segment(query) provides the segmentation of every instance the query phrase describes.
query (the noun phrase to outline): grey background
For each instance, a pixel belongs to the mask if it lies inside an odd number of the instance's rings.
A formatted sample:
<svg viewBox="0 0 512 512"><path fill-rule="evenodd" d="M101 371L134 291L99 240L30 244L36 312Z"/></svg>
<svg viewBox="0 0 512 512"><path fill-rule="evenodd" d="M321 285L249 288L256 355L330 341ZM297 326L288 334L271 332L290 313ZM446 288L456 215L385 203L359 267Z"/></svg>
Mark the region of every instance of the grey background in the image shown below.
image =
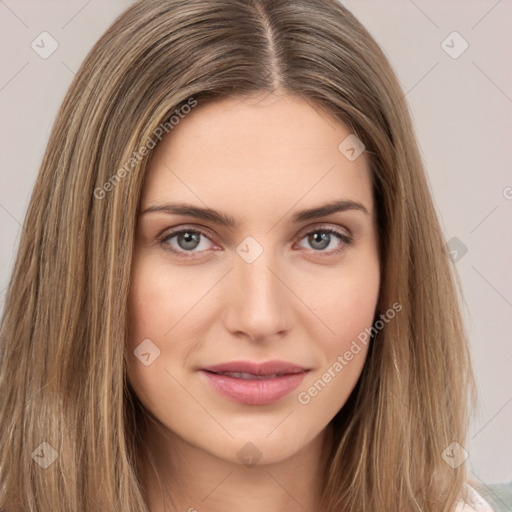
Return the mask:
<svg viewBox="0 0 512 512"><path fill-rule="evenodd" d="M386 2L374 0L344 0L344 4L353 11L381 45L396 70L411 108L419 141L445 234L451 249L458 249L457 268L461 278L465 300L465 316L480 393L480 404L474 419L466 448L469 454L468 463L474 477L486 483L511 481L512 477L512 383L510 368L512 357L512 250L511 225L512 199L511 149L512 145L512 67L510 59L512 47L512 2L508 0L455 1L399 0ZM0 308L3 303L29 198L57 110L74 75L90 48L118 14L132 2L125 0L17 1L0 0L0 35L2 62L0 72L1 148L2 163L0 197ZM58 42L58 49L46 59L41 58L30 46L44 30ZM465 52L453 58L463 47L465 40L469 46ZM462 36L450 36L455 31Z"/></svg>

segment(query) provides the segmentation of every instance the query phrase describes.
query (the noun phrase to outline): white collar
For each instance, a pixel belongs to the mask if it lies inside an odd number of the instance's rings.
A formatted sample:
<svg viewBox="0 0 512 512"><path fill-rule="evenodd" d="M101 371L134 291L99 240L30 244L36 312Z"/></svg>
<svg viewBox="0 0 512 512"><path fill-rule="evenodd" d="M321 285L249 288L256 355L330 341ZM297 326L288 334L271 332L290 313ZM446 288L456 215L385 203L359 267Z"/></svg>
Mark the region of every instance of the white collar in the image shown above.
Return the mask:
<svg viewBox="0 0 512 512"><path fill-rule="evenodd" d="M461 499L458 504L454 512L493 512L490 506L480 495L475 489L468 484L466 484L467 493L465 499Z"/></svg>

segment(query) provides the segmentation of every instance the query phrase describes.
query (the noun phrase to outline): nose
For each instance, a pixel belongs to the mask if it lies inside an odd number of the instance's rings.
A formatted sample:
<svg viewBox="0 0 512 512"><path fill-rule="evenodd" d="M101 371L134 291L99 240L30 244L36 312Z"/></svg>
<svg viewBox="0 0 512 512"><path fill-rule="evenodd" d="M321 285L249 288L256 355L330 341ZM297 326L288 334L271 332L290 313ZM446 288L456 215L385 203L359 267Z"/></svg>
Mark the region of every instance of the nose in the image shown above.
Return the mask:
<svg viewBox="0 0 512 512"><path fill-rule="evenodd" d="M270 257L270 251L265 251L256 261L249 263L238 257L235 262L235 268L231 271L226 283L227 289L226 298L222 308L224 323L228 331L239 337L245 337L251 340L260 342L279 339L290 329L293 318L292 302L293 297L291 292L283 283L284 279L275 260Z"/></svg>

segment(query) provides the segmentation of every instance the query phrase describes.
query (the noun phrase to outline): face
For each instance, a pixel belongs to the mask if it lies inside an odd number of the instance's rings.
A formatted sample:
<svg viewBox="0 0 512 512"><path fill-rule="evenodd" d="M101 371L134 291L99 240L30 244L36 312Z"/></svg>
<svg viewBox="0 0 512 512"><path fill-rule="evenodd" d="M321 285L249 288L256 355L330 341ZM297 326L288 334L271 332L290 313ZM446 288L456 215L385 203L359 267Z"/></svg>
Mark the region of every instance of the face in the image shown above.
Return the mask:
<svg viewBox="0 0 512 512"><path fill-rule="evenodd" d="M224 460L242 463L252 456L268 463L286 459L318 437L345 403L360 375L369 347L357 339L373 323L380 281L376 224L370 174L364 152L354 160L354 151L337 148L351 133L348 128L303 99L285 95L232 99L197 106L175 126L155 149L144 185L136 240L129 305L128 378L139 399L173 437Z"/></svg>

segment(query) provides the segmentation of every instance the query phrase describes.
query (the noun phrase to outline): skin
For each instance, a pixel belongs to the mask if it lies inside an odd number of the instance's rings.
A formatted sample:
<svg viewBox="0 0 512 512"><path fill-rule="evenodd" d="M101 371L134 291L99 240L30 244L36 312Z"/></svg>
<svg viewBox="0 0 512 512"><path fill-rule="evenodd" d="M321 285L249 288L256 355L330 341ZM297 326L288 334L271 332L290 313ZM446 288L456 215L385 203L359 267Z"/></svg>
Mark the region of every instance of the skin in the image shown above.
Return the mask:
<svg viewBox="0 0 512 512"><path fill-rule="evenodd" d="M380 280L376 222L368 163L365 154L350 162L337 147L352 131L314 105L298 97L277 93L243 99L229 99L197 106L155 147L143 190L134 257L129 305L128 376L131 385L153 419L144 435L146 450L142 456L146 469L143 476L151 511L276 511L318 510L322 478L331 444L330 421L343 406L358 380L368 351L365 345L306 405L298 400L298 393L307 391L350 347L353 341L374 319ZM236 403L215 391L197 369L201 367L236 360L268 361L276 359L298 364L311 370L299 387L274 404L254 406ZM178 201L218 210L236 219L234 229L210 221L161 211L144 213L148 208ZM293 224L294 213L339 200L350 200L361 204L367 211L352 209ZM173 229L204 228L206 235L194 249L177 235L158 239ZM133 351L147 338L160 350L160 355L146 367ZM264 251L250 264L236 250L250 235ZM326 227L336 229L353 240L349 245L331 234L327 248L318 241ZM254 466L243 464L254 449L260 458ZM172 489L173 504L163 502L170 497L160 486ZM180 256L165 250L170 246L186 255Z"/></svg>

